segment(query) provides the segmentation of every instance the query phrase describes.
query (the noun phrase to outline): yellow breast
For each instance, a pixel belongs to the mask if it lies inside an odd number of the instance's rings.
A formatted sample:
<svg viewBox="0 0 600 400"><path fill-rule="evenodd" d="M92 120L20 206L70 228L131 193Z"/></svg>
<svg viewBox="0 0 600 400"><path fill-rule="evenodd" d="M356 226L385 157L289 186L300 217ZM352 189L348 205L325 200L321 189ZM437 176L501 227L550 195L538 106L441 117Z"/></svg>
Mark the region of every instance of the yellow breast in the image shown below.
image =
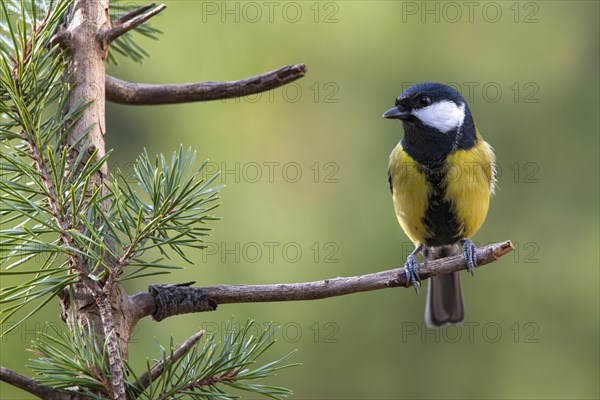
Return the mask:
<svg viewBox="0 0 600 400"><path fill-rule="evenodd" d="M478 140L473 148L466 150L457 150L448 155L446 162L447 171L443 180L444 192L444 200L451 204L452 211L459 226L459 236L469 239L478 231L485 219L489 205L489 201L494 185L494 155L492 149L477 132ZM435 234L430 232L424 222L424 218L429 206L429 199L432 189L426 175L421 171L420 164L410 157L399 143L390 156L389 170L393 189L393 202L397 218L406 235L416 244L422 244L429 239Z"/></svg>
<svg viewBox="0 0 600 400"><path fill-rule="evenodd" d="M495 183L494 168L495 157L492 149L477 132L477 143L473 148L466 150L458 150L450 154L447 159L448 172L445 179L446 186L445 193L445 199L451 203L464 238L469 239L480 229L488 212L490 197L493 191Z"/></svg>
<svg viewBox="0 0 600 400"><path fill-rule="evenodd" d="M430 192L430 188L426 177L419 169L419 164L405 152L399 142L390 155L389 173L393 189L392 191L394 208L399 223L406 234L414 244L419 244L423 243L429 235L423 222Z"/></svg>

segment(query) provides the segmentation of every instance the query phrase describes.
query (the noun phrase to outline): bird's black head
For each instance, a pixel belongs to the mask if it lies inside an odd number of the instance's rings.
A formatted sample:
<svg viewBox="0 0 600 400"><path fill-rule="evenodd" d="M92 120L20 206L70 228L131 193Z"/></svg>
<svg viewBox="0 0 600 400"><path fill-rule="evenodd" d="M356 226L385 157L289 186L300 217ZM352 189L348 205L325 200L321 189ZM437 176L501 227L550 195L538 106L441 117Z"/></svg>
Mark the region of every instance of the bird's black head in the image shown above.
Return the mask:
<svg viewBox="0 0 600 400"><path fill-rule="evenodd" d="M405 133L402 143L405 150L414 158L421 162L429 162L443 159L451 152L457 149L464 149L472 147L477 140L475 128L471 114L466 101L460 93L451 87L440 83L432 82L426 82L411 86L398 96L395 103L395 107L385 112L382 116L389 119L398 119L402 121Z"/></svg>

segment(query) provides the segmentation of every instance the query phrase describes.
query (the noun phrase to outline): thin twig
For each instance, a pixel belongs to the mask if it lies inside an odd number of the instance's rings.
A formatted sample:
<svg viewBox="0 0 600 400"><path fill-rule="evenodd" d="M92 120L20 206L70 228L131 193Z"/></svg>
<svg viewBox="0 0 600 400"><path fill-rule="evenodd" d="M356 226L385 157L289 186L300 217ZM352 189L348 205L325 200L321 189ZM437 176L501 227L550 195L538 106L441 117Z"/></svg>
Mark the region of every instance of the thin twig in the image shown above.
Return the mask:
<svg viewBox="0 0 600 400"><path fill-rule="evenodd" d="M127 20L123 23L117 25L112 28L104 33L103 38L105 43L110 43L127 32L133 29L142 24L154 16L166 9L166 5L161 4L145 14L139 15L131 19ZM119 20L123 19L125 16L119 19ZM133 12L140 11L137 10Z"/></svg>
<svg viewBox="0 0 600 400"><path fill-rule="evenodd" d="M156 3L151 3L144 6L140 7L125 14L120 17L112 22L113 27L114 26L118 26L123 24L135 17L148 11L156 6Z"/></svg>
<svg viewBox="0 0 600 400"><path fill-rule="evenodd" d="M127 82L107 75L105 83L107 100L116 103L138 105L154 105L209 101L239 97L262 92L282 86L303 77L308 72L305 64L286 65L278 69L255 76L236 81L218 82L205 82L182 84L167 84L163 85L134 83Z"/></svg>
<svg viewBox="0 0 600 400"><path fill-rule="evenodd" d="M17 373L7 368L0 366L0 380L19 388L30 393L39 398L46 400L75 400L80 398L77 394L64 390L58 390L48 386L40 384L32 379Z"/></svg>
<svg viewBox="0 0 600 400"><path fill-rule="evenodd" d="M312 282L285 284L257 285L221 285L202 287L193 287L178 285L151 285L151 292L141 292L132 297L132 301L136 306L139 318L150 315L159 320L179 314L214 310L218 304L260 302L312 300L401 286L410 286L403 267L390 270L352 277L341 277ZM421 281L434 276L456 272L467 268L465 260L462 256L453 256L421 264L418 271ZM480 247L477 251L478 266L482 266L493 262L515 249L510 241Z"/></svg>
<svg viewBox="0 0 600 400"><path fill-rule="evenodd" d="M172 355L167 356L165 360L161 360L154 364L149 371L141 375L134 385L136 392L136 398L149 386L151 382L156 380L164 371L165 363L175 362L185 356L191 349L195 345L196 345L203 336L206 331L201 330L190 337L173 351Z"/></svg>
<svg viewBox="0 0 600 400"><path fill-rule="evenodd" d="M178 393L185 393L190 392L196 390L200 390L205 387L213 387L220 383L234 382L239 379L239 375L241 371L237 370L232 371L216 375L217 376L210 376L189 382L180 389ZM172 397L171 393L167 393L163 392L157 398L157 400L164 400L171 399Z"/></svg>

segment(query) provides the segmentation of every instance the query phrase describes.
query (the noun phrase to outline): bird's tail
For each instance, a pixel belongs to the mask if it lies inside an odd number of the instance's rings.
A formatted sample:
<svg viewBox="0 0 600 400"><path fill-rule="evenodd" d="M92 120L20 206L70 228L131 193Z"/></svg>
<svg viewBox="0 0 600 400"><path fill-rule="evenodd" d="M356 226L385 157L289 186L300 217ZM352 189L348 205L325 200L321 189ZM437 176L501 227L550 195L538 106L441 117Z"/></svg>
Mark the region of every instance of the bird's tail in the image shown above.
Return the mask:
<svg viewBox="0 0 600 400"><path fill-rule="evenodd" d="M429 282L425 314L425 319L426 325L430 328L435 328L450 324L458 324L464 322L464 308L459 271L454 273L432 277ZM458 250L457 246L447 246L440 248L428 248L425 255L427 260L431 260L457 254Z"/></svg>
<svg viewBox="0 0 600 400"><path fill-rule="evenodd" d="M427 300L425 314L425 321L428 327L432 328L439 327L449 324L455 324L462 323L464 319L464 307L459 273L455 272L450 274L432 277L429 282Z"/></svg>

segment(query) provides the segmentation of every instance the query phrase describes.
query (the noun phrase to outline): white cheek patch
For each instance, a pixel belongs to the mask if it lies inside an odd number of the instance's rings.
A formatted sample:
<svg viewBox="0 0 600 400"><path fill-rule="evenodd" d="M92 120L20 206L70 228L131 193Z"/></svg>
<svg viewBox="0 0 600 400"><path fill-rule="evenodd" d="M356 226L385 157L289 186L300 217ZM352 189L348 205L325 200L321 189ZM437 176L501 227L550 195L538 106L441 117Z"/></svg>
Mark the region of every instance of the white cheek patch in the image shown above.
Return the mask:
<svg viewBox="0 0 600 400"><path fill-rule="evenodd" d="M460 106L456 105L453 101L448 101L440 101L423 108L412 110L412 114L418 118L425 125L435 128L441 132L446 133L462 126L465 116L465 104L461 102Z"/></svg>

